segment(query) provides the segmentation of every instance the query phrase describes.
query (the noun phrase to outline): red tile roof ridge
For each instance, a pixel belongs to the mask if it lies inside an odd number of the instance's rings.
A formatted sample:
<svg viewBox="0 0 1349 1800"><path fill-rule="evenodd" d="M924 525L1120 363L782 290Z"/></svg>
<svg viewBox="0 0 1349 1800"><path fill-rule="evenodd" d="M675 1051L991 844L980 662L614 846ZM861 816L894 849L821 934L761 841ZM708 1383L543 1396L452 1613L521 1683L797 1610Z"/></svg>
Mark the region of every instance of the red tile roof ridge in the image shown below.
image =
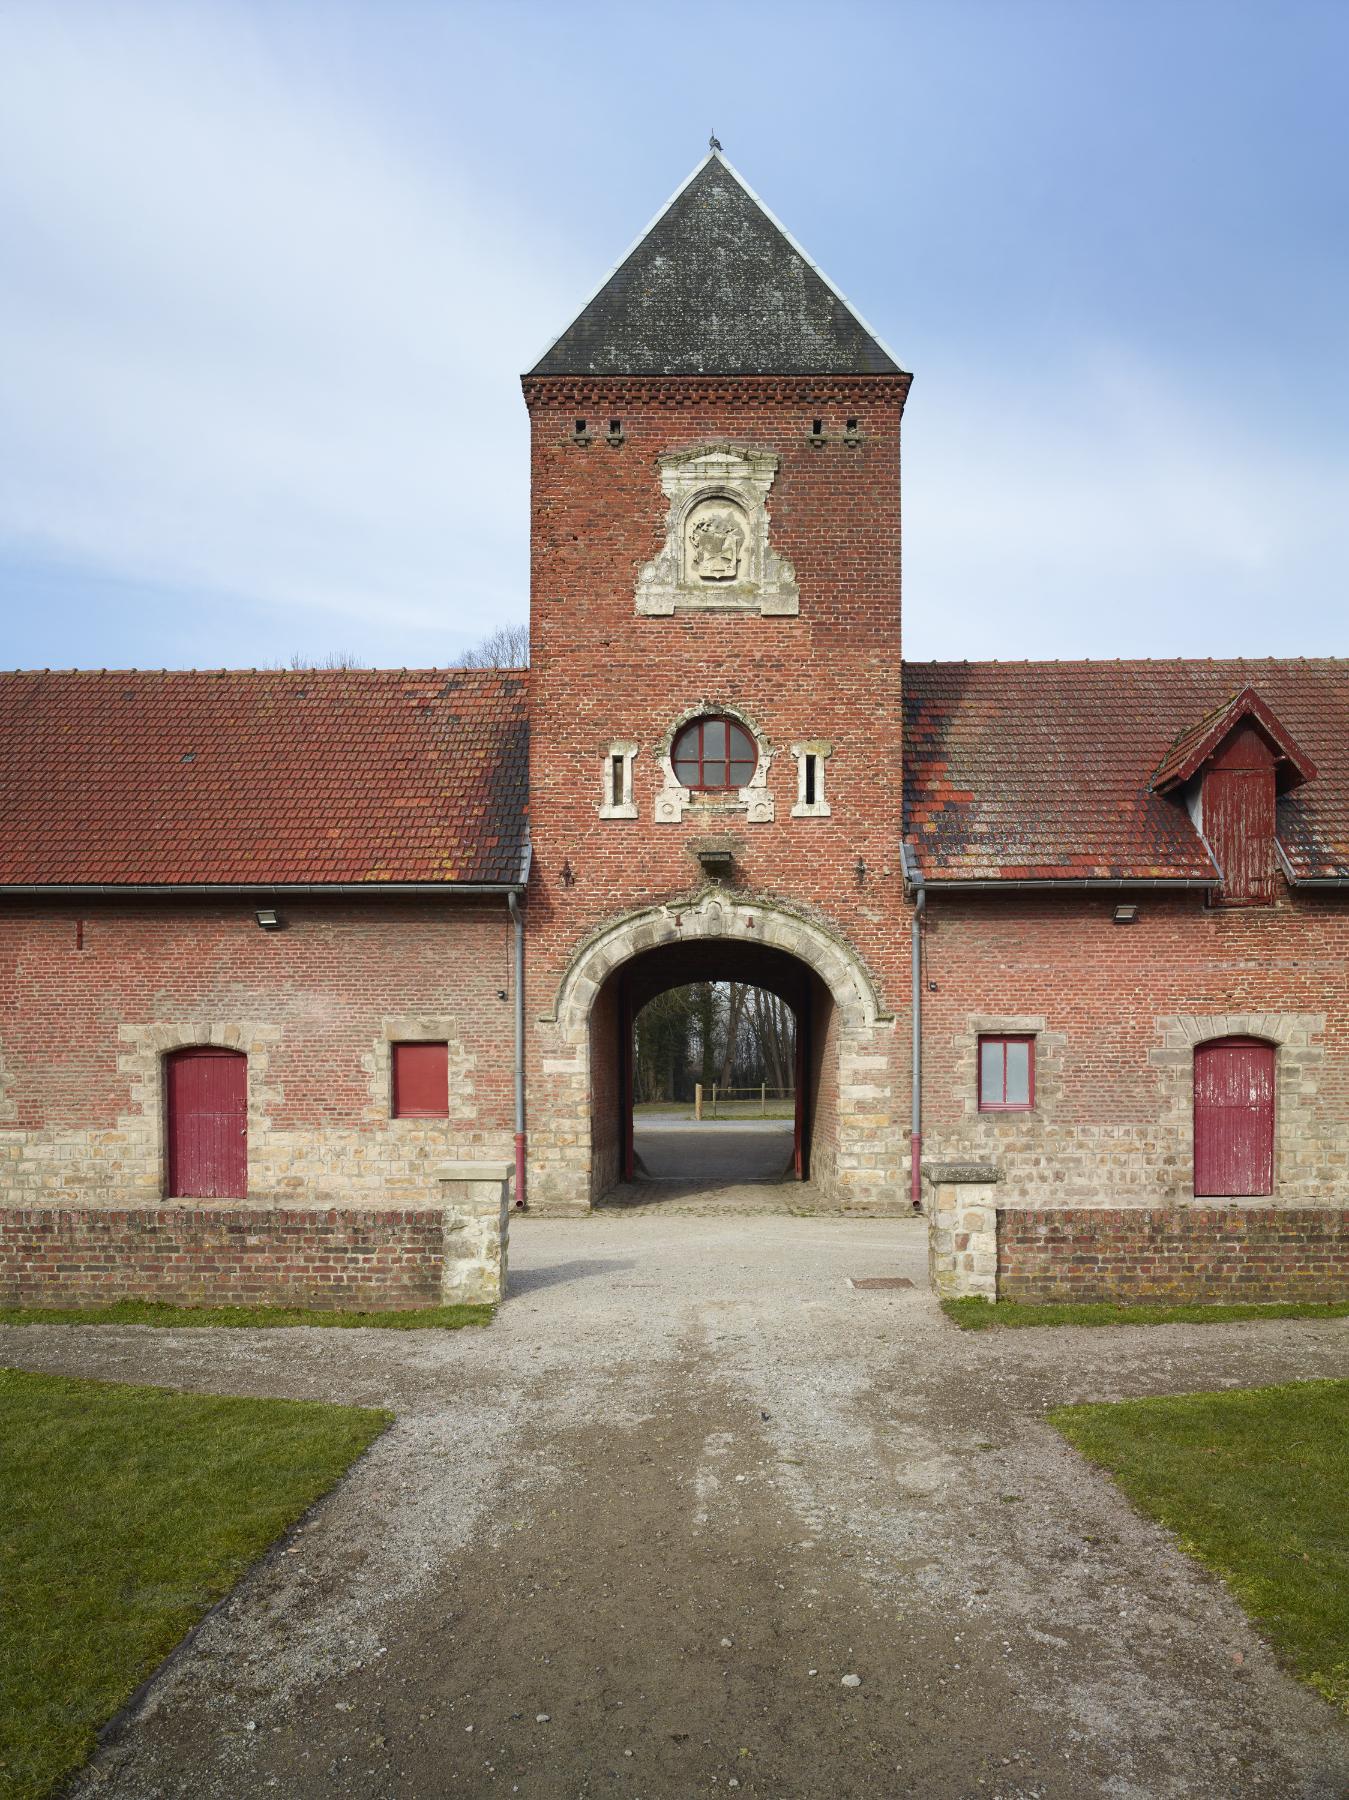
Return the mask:
<svg viewBox="0 0 1349 1800"><path fill-rule="evenodd" d="M1308 667L1349 668L1349 656L1297 656L1172 657L995 659L943 658L904 658L904 668L1030 669L1035 668L1076 670L1085 667L1104 670L1121 669L1177 670L1189 667L1207 669L1218 667Z"/></svg>
<svg viewBox="0 0 1349 1800"><path fill-rule="evenodd" d="M528 665L494 665L485 667L449 664L412 667L329 668L320 666L300 668L223 666L202 668L98 667L18 667L0 670L0 676L36 675L98 677L160 676L227 676L306 677L321 676L336 679L355 679L374 676L404 676L441 677L452 674L486 679L504 675L528 675Z"/></svg>

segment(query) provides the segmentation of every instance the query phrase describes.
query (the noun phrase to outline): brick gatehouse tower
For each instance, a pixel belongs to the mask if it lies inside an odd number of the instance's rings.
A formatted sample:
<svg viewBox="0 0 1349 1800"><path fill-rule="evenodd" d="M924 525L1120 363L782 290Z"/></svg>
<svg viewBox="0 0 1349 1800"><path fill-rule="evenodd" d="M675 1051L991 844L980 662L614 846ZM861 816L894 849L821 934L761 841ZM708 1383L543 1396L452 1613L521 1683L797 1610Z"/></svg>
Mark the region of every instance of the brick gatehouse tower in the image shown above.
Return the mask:
<svg viewBox="0 0 1349 1800"><path fill-rule="evenodd" d="M910 376L714 149L634 248L522 382L532 425L531 739L530 794L533 867L527 906L531 1207L583 1210L631 1167L631 1018L665 989L702 979L750 981L787 999L797 1015L797 1166L826 1196L878 1206L902 1202L907 1049L894 1017L908 972L901 838L900 427Z"/></svg>

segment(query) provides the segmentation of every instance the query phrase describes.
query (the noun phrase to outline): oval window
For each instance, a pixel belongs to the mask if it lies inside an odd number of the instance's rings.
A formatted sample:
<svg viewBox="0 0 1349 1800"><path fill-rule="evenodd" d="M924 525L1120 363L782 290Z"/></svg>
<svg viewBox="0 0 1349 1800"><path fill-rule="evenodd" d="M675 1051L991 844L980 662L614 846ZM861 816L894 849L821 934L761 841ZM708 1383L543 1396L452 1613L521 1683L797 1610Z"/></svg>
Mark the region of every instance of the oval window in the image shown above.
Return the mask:
<svg viewBox="0 0 1349 1800"><path fill-rule="evenodd" d="M672 766L680 785L691 790L721 792L737 790L749 784L757 766L757 749L751 735L738 722L722 717L706 717L691 722L678 733L672 748Z"/></svg>

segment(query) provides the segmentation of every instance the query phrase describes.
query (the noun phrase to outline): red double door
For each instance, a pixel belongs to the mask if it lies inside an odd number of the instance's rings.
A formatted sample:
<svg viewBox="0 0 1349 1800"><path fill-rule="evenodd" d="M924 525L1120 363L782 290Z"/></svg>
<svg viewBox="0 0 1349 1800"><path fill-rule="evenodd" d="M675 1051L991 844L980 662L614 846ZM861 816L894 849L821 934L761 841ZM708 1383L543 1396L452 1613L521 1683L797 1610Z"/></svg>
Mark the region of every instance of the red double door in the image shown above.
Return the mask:
<svg viewBox="0 0 1349 1800"><path fill-rule="evenodd" d="M1275 1054L1273 1045L1251 1038L1228 1038L1198 1046L1194 1057L1194 1191L1197 1196L1267 1195L1273 1192Z"/></svg>
<svg viewBox="0 0 1349 1800"><path fill-rule="evenodd" d="M240 1052L214 1048L197 1047L178 1051L167 1058L166 1085L168 1191L171 1196L203 1198L244 1197L247 1193L247 1143L246 1056Z"/></svg>

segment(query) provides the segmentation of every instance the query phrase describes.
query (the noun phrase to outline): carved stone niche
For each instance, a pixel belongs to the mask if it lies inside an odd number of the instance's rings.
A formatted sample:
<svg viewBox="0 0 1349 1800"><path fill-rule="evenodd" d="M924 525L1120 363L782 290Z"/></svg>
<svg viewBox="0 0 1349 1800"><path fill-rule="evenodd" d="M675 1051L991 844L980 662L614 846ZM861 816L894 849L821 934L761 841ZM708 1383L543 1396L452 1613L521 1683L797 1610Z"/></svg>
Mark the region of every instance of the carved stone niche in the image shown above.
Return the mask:
<svg viewBox="0 0 1349 1800"><path fill-rule="evenodd" d="M665 545L654 561L642 566L636 586L636 612L647 615L671 615L677 610L741 611L769 615L797 615L800 606L794 568L770 547L767 497L779 466L775 453L721 443L665 455L659 458L662 488L670 504Z"/></svg>

